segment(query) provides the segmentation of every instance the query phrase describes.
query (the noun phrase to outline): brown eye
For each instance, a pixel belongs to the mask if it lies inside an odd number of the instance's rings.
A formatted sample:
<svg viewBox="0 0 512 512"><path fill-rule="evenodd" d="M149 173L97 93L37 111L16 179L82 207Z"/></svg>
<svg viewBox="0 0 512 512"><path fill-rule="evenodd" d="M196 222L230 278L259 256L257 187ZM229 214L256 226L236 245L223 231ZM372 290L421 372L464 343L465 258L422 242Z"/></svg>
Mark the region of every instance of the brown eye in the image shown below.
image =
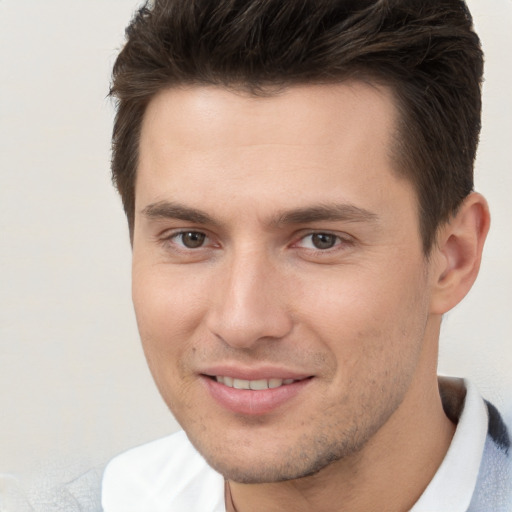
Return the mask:
<svg viewBox="0 0 512 512"><path fill-rule="evenodd" d="M183 232L185 233L180 233L179 238L180 236L182 244L187 248L192 249L201 247L204 243L206 236L204 233L198 232Z"/></svg>
<svg viewBox="0 0 512 512"><path fill-rule="evenodd" d="M337 236L331 234L325 233L317 233L311 235L311 242L314 247L321 250L329 249L335 246L337 240Z"/></svg>

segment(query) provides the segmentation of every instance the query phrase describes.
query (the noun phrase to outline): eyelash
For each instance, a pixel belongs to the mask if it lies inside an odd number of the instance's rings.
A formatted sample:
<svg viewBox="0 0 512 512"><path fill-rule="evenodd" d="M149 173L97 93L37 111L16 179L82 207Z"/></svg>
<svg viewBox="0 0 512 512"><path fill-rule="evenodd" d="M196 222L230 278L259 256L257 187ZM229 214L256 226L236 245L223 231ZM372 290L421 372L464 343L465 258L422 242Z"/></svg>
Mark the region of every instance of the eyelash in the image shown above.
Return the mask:
<svg viewBox="0 0 512 512"><path fill-rule="evenodd" d="M167 235L162 238L162 242L164 246L171 244L178 247L180 251L193 251L199 249L205 248L204 242L205 242L211 239L204 231L189 229L191 230L183 230L176 232L171 233ZM192 234L199 235L204 237L203 244L195 248L186 247L186 246L183 242L183 237L188 234ZM176 240L181 239L181 243Z"/></svg>
<svg viewBox="0 0 512 512"><path fill-rule="evenodd" d="M295 245L302 243L309 238L311 247L304 247L305 249L313 251L324 252L328 251L342 244L345 240L341 237L333 233L327 232L312 232L314 233L309 233L301 237ZM332 246L323 248L315 247L315 243L313 240L314 237L327 237L332 239L333 245Z"/></svg>
<svg viewBox="0 0 512 512"><path fill-rule="evenodd" d="M203 231L190 229L171 233L162 238L161 240L164 247L172 244L177 252L189 252L208 248L208 242L212 239ZM302 235L297 241L292 243L290 247L299 247L306 240L315 236L321 236L334 237L334 244L330 247L322 248L314 247L314 242L311 239L310 244L312 247L301 247L310 254L327 255L337 251L343 250L354 243L353 239L347 235L343 236L327 231L314 231ZM202 243L196 247L187 247L183 241L183 237L189 234L198 235L203 238ZM177 241L181 238L181 242Z"/></svg>

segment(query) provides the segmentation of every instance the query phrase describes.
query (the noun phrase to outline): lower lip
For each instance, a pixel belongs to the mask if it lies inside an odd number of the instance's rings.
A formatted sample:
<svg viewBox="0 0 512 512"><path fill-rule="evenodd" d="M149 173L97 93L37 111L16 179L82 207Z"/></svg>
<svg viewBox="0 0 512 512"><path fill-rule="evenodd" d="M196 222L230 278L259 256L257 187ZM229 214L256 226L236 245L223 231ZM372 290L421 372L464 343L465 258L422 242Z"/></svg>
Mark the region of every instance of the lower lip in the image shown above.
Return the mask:
<svg viewBox="0 0 512 512"><path fill-rule="evenodd" d="M260 415L269 413L286 404L293 399L311 382L311 378L305 379L275 388L262 390L240 390L226 386L209 377L203 376L203 380L208 390L215 401L225 408L235 413L247 415Z"/></svg>

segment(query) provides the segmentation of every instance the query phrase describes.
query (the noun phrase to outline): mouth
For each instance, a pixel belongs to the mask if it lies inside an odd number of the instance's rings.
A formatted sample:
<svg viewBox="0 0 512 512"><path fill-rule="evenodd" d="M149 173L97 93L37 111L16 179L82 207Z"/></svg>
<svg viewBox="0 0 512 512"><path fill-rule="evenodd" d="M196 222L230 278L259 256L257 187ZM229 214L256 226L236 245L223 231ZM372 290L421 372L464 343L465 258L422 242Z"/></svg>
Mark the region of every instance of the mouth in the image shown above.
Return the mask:
<svg viewBox="0 0 512 512"><path fill-rule="evenodd" d="M249 390L260 391L268 389L275 389L285 385L289 385L304 379L295 379L287 378L289 379L276 378L252 380L248 380L230 377L231 376L212 376L211 378L217 382L231 388L242 390Z"/></svg>
<svg viewBox="0 0 512 512"><path fill-rule="evenodd" d="M263 378L251 379L244 379L227 375L211 375L203 374L203 380L210 395L218 405L234 413L253 416L267 414L279 410L287 404L295 403L298 396L305 392L314 376L292 378L288 376Z"/></svg>

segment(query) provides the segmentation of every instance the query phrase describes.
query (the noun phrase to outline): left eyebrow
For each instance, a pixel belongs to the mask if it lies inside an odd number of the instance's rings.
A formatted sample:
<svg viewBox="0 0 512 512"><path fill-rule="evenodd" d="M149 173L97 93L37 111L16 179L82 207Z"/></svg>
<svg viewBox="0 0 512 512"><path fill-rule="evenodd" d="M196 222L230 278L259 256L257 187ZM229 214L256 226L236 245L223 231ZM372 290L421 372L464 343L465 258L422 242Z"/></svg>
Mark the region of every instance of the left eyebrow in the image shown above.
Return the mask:
<svg viewBox="0 0 512 512"><path fill-rule="evenodd" d="M275 217L271 223L276 226L290 224L304 224L321 221L365 222L375 222L379 219L378 215L368 210L348 204L329 204L303 208L287 211Z"/></svg>

